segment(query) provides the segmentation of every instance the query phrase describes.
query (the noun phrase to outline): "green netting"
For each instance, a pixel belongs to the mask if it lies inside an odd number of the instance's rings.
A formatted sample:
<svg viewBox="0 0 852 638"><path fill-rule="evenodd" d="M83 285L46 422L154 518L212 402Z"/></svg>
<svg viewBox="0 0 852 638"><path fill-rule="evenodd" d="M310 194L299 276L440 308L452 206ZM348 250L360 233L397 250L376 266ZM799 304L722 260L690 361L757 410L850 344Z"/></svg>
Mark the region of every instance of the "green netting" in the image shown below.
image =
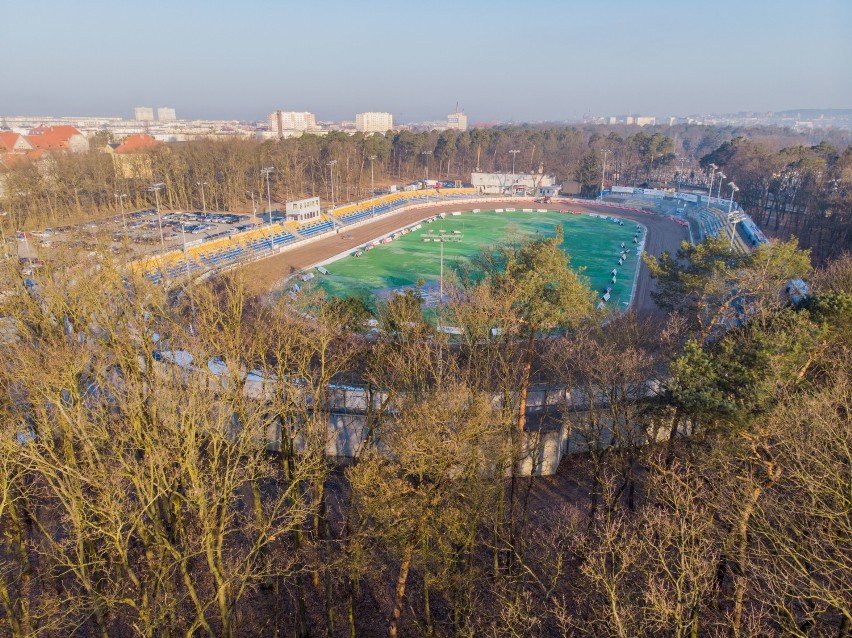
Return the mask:
<svg viewBox="0 0 852 638"><path fill-rule="evenodd" d="M439 281L441 243L444 248L444 269L445 283L451 277L455 264L501 242L518 242L525 238L540 236L556 236L556 225L562 225L564 232L563 249L570 255L572 268L581 269L594 291L601 294L608 286L613 288L607 307L623 310L628 302L637 265L637 244L632 242L638 225L628 219L621 225L604 218L555 212L504 212L484 211L479 213L467 212L459 216L447 216L386 244L380 245L358 257L350 256L326 265L328 275L318 275L316 282L331 296L357 295L366 298L395 289L413 285L421 278L429 284ZM619 266L622 241L627 255L626 261ZM616 283L611 283L613 268L618 270ZM423 240L441 236L444 242Z"/></svg>

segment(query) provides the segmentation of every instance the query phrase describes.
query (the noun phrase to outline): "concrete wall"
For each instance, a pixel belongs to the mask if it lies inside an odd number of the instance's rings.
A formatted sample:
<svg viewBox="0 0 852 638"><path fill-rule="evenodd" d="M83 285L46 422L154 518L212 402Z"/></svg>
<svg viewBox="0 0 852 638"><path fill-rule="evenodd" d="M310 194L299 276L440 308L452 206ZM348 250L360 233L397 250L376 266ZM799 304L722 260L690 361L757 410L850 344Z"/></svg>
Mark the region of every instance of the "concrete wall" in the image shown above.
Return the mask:
<svg viewBox="0 0 852 638"><path fill-rule="evenodd" d="M521 445L521 456L515 474L523 476L547 476L555 474L560 462L566 453L566 431L561 427L557 430L527 433ZM348 460L354 458L363 451L369 435L365 415L333 413L329 415L325 451L328 456L340 460ZM267 431L267 449L278 452L283 449L282 430L279 423L269 427ZM294 445L297 451L304 449L305 445L303 438L297 436Z"/></svg>
<svg viewBox="0 0 852 638"><path fill-rule="evenodd" d="M527 430L523 436L519 461L515 469L517 475L549 476L555 473L562 459L567 455L587 452L593 446L609 446L614 444L613 432L626 424L614 425L609 419L605 395L590 396L578 388L532 386L527 393ZM363 451L368 438L367 413L383 411L383 416L392 418L398 407L388 402L388 392L354 385L333 385L329 388L326 426L321 443L329 457L342 460L354 458ZM189 378L196 377L210 392L230 383L226 368L220 363L199 364L186 352L163 353L157 365L165 374L174 374L177 367ZM273 393L282 390L253 370L248 376L243 390L246 396L259 401L268 401ZM267 428L265 444L269 450L277 452L285 448L281 423L276 423ZM307 418L317 419L311 394L304 393L301 400ZM647 382L640 396L651 397L659 393L658 382ZM494 394L491 401L496 417L503 404L502 395ZM300 434L293 442L296 451L304 449L305 442ZM665 437L669 431L660 427L658 436ZM689 424L685 424L682 435L689 436ZM590 403L596 406L596 414L589 413ZM314 430L321 429L314 420ZM375 444L381 448L381 442L376 439Z"/></svg>
<svg viewBox="0 0 852 638"><path fill-rule="evenodd" d="M529 390L527 416L530 427L521 443L520 457L515 472L521 476L547 476L555 474L562 459L567 455L587 452L592 444L583 434L581 429L571 425L584 417L588 397L579 392L569 392L564 388L539 388ZM371 398L365 388L354 386L336 386L331 389L326 438L324 444L326 454L330 457L342 460L355 458L363 450L369 435L366 414L370 401L374 410L379 410L387 397L383 392L374 392ZM608 446L613 444L612 425L606 421L606 415L603 410L595 429L599 432L598 445ZM279 425L269 427L267 446L272 451L280 451L282 447L282 432ZM304 449L305 441L298 437L294 444L297 450ZM492 403L498 410L503 402L496 394ZM562 415L568 413L571 417L563 420ZM548 419L540 420L542 414L548 415ZM386 415L394 410L386 408ZM545 427L538 427L542 422L546 423Z"/></svg>

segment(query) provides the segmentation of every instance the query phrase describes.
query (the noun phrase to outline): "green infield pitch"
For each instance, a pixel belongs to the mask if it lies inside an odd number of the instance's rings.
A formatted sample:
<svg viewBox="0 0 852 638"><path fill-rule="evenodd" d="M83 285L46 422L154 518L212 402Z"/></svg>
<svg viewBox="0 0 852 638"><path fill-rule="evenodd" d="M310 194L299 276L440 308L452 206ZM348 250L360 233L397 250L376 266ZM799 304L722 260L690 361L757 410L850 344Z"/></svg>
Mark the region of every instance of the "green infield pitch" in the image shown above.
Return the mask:
<svg viewBox="0 0 852 638"><path fill-rule="evenodd" d="M444 270L445 282L451 277L456 264L477 254L483 249L504 242L515 242L539 236L556 236L556 225L562 225L564 232L563 248L569 256L572 268L580 269L599 298L608 287L612 287L611 296L606 306L613 309L625 309L629 300L638 263L637 248L640 244L633 241L637 231L637 223L626 219L622 225L607 218L554 212L517 212L484 211L477 213L468 212L423 224L421 228L404 235L387 244L381 244L357 257L349 256L324 265L329 274L317 274L316 283L330 295L340 297L354 295L369 299L375 295L384 296L391 291L415 285L421 277L431 290L439 279L441 244L444 249ZM618 261L625 251L627 259L619 266ZM612 269L617 269L616 282L612 283ZM638 237L640 243L644 236L644 228Z"/></svg>

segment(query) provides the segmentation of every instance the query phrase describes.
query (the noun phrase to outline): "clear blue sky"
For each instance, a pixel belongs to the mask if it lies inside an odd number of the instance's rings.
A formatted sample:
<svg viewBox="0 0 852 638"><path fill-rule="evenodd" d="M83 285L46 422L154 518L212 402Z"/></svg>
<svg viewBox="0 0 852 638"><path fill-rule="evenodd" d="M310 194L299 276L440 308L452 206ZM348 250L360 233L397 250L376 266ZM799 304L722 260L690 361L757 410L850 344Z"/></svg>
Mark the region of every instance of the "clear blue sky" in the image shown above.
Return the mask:
<svg viewBox="0 0 852 638"><path fill-rule="evenodd" d="M367 0L244 0L236 3L219 0L1 0L3 61L0 65L0 115L110 115L132 117L133 106L174 106L179 117L259 119L275 108L315 111L319 119L352 119L358 110L389 110L400 121L443 118L458 100L473 121L502 120L528 121L566 119L584 114L682 114L810 108L852 108L852 2L848 0L548 0L371 1Z"/></svg>

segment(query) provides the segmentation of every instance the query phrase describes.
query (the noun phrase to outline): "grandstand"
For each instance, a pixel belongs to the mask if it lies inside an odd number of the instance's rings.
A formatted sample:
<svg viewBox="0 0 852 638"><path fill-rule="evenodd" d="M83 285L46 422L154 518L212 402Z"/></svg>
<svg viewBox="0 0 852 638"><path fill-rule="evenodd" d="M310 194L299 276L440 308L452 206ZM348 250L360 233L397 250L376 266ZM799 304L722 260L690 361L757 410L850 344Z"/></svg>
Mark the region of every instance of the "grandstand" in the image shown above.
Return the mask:
<svg viewBox="0 0 852 638"><path fill-rule="evenodd" d="M696 212L696 216L699 229L699 241L703 241L706 237L714 237L719 236L723 228L720 218L721 211L706 206L698 208Z"/></svg>
<svg viewBox="0 0 852 638"><path fill-rule="evenodd" d="M699 236L701 241L708 236L712 236L730 239L732 230L731 225L728 221L728 213L719 208L712 206L702 206L697 211L697 221L700 231ZM735 230L733 245L736 250L744 255L750 250L748 245L739 234Z"/></svg>
<svg viewBox="0 0 852 638"><path fill-rule="evenodd" d="M732 247L740 253L746 253L751 249L767 241L764 235L749 216L740 207L736 202L702 196L691 193L675 193L653 189L613 186L609 191L605 191L604 197L609 200L615 200L625 205L644 209L688 221L695 234L695 241L700 242L709 237L720 237L730 240L733 232ZM729 220L728 208L740 215L739 222L735 227ZM672 210L672 199L678 200L676 212Z"/></svg>
<svg viewBox="0 0 852 638"><path fill-rule="evenodd" d="M369 218L375 210L375 215L381 215L402 206L433 201L449 201L477 196L476 188L454 188L452 189L432 189L394 193L359 202L334 209L331 214L342 224L350 224Z"/></svg>
<svg viewBox="0 0 852 638"><path fill-rule="evenodd" d="M336 208L317 218L303 222L282 222L213 240L182 250L176 250L160 255L152 256L134 264L151 282L158 283L186 275L230 267L240 262L255 259L287 244L315 237L363 220L390 212L407 205L423 203L428 201L445 202L478 196L474 188L448 188L398 192Z"/></svg>
<svg viewBox="0 0 852 638"><path fill-rule="evenodd" d="M287 225L297 232L300 237L307 238L328 232L335 227L335 222L322 214L319 218L303 222L291 222Z"/></svg>
<svg viewBox="0 0 852 638"><path fill-rule="evenodd" d="M290 229L280 223L224 238L218 239L188 248L185 253L181 250L151 257L141 262L137 262L136 266L154 283L159 283L166 279L171 279L199 272L226 267L248 258L262 255L288 243L296 241L297 237Z"/></svg>

